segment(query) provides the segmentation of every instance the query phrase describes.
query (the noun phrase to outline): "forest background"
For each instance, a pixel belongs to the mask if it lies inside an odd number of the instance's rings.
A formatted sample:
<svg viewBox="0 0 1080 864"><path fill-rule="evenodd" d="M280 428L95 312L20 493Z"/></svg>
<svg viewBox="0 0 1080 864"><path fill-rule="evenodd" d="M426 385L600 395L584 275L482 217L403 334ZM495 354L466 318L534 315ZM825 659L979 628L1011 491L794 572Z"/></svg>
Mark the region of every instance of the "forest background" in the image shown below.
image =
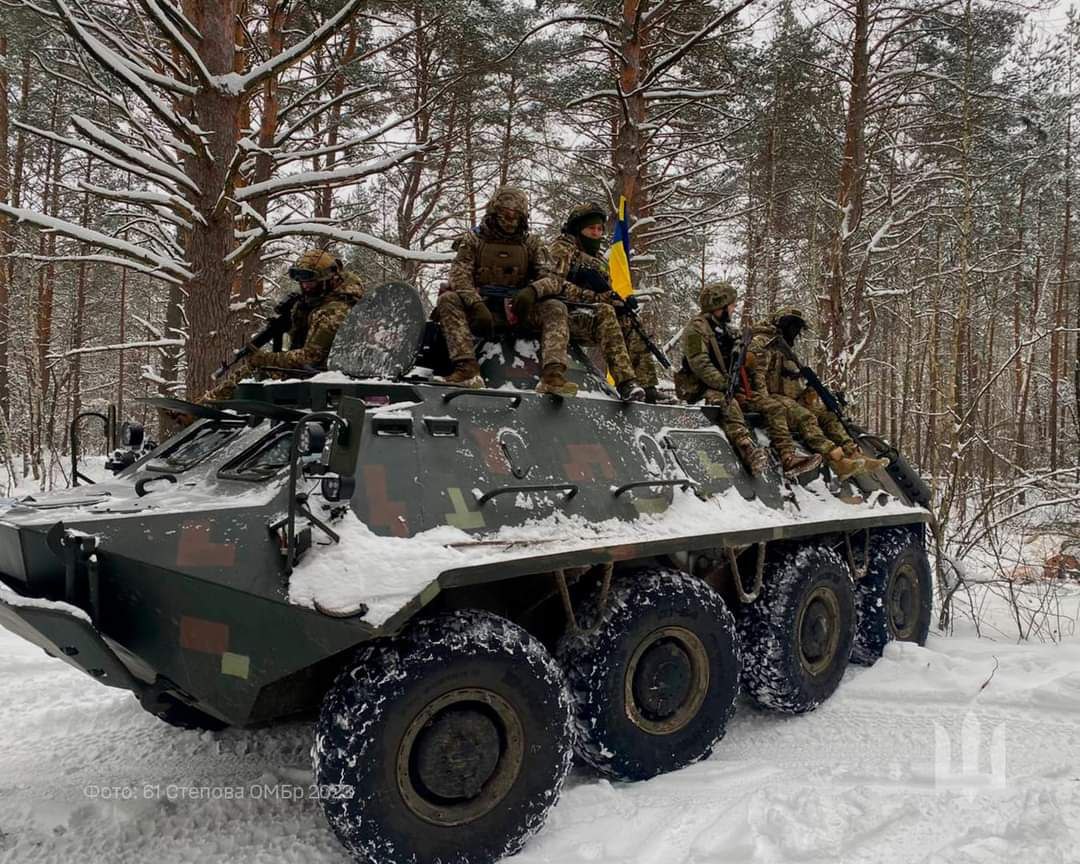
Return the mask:
<svg viewBox="0 0 1080 864"><path fill-rule="evenodd" d="M892 440L933 484L938 519L954 557L1019 525L1080 545L1080 283L1076 276L1073 128L1080 77L1080 20L1073 10L992 0L728 0L618 0L523 4L509 0L107 0L0 0L0 485L0 490L65 484L70 419L114 402L120 416L154 422L137 396L200 394L214 369L290 288L282 271L305 245L329 245L370 283L406 278L431 302L445 276L452 238L480 219L486 199L499 183L517 182L532 196L532 229L553 236L569 208L583 200L629 201L637 288L651 296L643 316L659 342L670 344L691 313L704 280L731 277L740 288L740 319L751 322L779 305L798 304L813 320L812 340L802 348L828 381L846 393L856 419ZM83 447L106 447L88 427Z"/></svg>

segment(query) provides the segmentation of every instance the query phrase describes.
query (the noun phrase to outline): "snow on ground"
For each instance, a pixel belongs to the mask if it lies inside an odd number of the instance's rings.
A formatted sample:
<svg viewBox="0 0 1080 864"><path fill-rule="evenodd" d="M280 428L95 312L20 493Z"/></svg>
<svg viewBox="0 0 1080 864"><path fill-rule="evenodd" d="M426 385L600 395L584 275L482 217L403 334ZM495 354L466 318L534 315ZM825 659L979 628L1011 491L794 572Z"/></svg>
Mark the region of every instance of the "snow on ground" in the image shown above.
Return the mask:
<svg viewBox="0 0 1080 864"><path fill-rule="evenodd" d="M932 636L926 648L892 644L876 667L850 668L837 694L817 711L802 717L771 716L742 703L713 757L692 767L641 784L613 784L577 768L545 828L514 861L518 864L793 864L1076 864L1080 859L1080 639L1026 644L974 638L970 627L958 626L955 637ZM0 862L230 862L347 862L314 800L308 797L310 725L295 722L261 730L202 733L173 730L142 711L129 693L105 688L0 628ZM1058 592L1073 621L1080 612L1080 587ZM990 611L1006 629L1007 610L999 607Z"/></svg>

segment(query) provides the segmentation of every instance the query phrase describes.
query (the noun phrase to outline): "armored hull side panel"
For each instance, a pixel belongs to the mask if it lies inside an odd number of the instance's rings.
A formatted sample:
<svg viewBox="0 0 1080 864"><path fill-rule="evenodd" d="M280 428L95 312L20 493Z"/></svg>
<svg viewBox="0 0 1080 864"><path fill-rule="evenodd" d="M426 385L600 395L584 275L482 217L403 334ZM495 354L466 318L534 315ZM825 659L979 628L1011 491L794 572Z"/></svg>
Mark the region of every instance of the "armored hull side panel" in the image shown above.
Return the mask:
<svg viewBox="0 0 1080 864"><path fill-rule="evenodd" d="M333 411L345 397L364 400L347 459L336 447L329 460L355 465L356 490L337 545L301 514L298 526L316 538L291 574L282 552L288 471L280 455L293 424L256 418L200 421L109 482L23 502L0 513L0 579L16 592L0 596L0 621L98 678L137 691L166 691L234 725L256 722L314 706L344 653L366 639L398 630L444 590L611 561L627 561L801 536L925 522L927 511L906 506L883 471L859 484L837 484L826 475L802 478L804 486L787 482L775 468L759 479L748 477L707 409L629 404L595 394L563 401L516 390L464 391L423 383L357 382L333 374L302 382L246 386L240 398ZM301 480L315 513L330 518L315 481Z"/></svg>

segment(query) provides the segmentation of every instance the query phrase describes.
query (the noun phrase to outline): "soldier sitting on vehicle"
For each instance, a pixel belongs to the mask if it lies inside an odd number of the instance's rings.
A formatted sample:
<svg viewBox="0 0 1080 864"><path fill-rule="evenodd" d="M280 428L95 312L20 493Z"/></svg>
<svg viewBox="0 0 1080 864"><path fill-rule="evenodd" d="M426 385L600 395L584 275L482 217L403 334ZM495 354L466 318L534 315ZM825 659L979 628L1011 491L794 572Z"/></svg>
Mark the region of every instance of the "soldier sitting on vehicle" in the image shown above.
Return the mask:
<svg viewBox="0 0 1080 864"><path fill-rule="evenodd" d="M635 380L644 389L645 401L655 404L658 400L658 376L652 354L626 312L635 312L638 304L637 298L632 296L624 299L612 290L608 264L602 253L604 232L607 215L605 209L598 203L588 202L574 207L566 220L561 233L547 248L547 266L550 273L565 281L563 295L570 301L582 303L604 303L614 308Z"/></svg>
<svg viewBox="0 0 1080 864"><path fill-rule="evenodd" d="M755 324L748 365L751 369L752 395L745 404L755 410L764 397L784 410L787 424L811 450L822 455L839 479L884 467L889 462L865 456L847 432L839 418L824 407L814 390L803 382L798 366L780 349L793 346L800 333L807 328L806 319L797 307L784 307L774 312L768 319Z"/></svg>
<svg viewBox="0 0 1080 864"><path fill-rule="evenodd" d="M358 276L344 269L341 261L325 250L311 249L302 253L288 272L289 278L299 283L301 293L292 296L278 308L287 307L289 319L281 331L289 335L289 350L273 351L258 350L260 346L250 343L238 352L244 359L232 368L228 376L202 396L201 403L231 399L238 380L249 377L273 377L273 369L323 369L335 336L352 306L363 297L364 288Z"/></svg>
<svg viewBox="0 0 1080 864"><path fill-rule="evenodd" d="M508 325L502 301L494 304L494 312L483 297L486 287L515 293L539 276L543 245L541 239L528 231L528 197L524 191L514 186L506 185L498 188L488 204L481 224L460 236L454 243L456 255L449 272L449 290L439 294L436 311L454 370L442 380L447 384L471 388L483 388L485 384L475 353L474 336L493 339L498 328L505 329ZM544 314L552 311L541 308L529 323L543 334L542 339L550 340L553 331Z"/></svg>
<svg viewBox="0 0 1080 864"><path fill-rule="evenodd" d="M601 205L590 203L572 209L559 237L546 248L543 276L515 297L514 313L525 320L535 307L547 307L555 312L562 336L559 352L550 350L546 342L543 348L543 372L538 391L570 395L576 392L576 386L566 380L566 347L570 338L585 344L598 344L620 396L629 401L641 401L647 395L635 376L635 364L641 370L652 369L651 382L655 391L656 374L646 349L642 348L649 362L633 364L615 310L625 302L611 291L606 262L599 256L606 216Z"/></svg>
<svg viewBox="0 0 1080 864"><path fill-rule="evenodd" d="M692 403L704 399L705 404L720 409L720 425L743 462L754 477L763 473L767 465L767 452L755 445L738 401L732 396L734 389L732 376L739 376L740 372L732 358L737 353L738 333L730 323L738 293L729 282L721 281L705 285L700 294L700 313L687 323L681 337L684 358L682 368L675 376L676 392L680 399ZM766 399L759 400L757 407L762 414L771 440L779 452L784 473L797 475L815 469L820 463L820 456L802 456L797 453L785 422L783 409Z"/></svg>

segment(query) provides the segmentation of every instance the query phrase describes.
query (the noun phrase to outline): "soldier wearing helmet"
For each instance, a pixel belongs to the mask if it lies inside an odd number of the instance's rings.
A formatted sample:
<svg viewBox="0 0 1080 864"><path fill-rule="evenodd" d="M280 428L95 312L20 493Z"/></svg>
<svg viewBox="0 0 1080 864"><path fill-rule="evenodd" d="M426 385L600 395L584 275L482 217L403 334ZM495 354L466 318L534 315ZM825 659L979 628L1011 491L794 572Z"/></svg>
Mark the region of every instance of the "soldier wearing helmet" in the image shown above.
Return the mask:
<svg viewBox="0 0 1080 864"><path fill-rule="evenodd" d="M543 276L518 297L515 309L525 312L535 307L544 308L547 315L556 319L551 325L558 329L558 352L545 346L543 353L544 366L539 391L569 395L577 390L565 377L567 365L566 348L571 338L586 344L598 344L621 398L638 402L647 396L638 379L639 374L645 375L645 384L652 387L653 401L656 397L656 375L651 355L642 343L639 352L634 354L615 313L615 305L623 302L611 289L607 264L602 255L606 211L600 204L589 202L573 208L563 226L561 235L546 247ZM575 308L571 311L560 300L592 305L591 309Z"/></svg>
<svg viewBox="0 0 1080 864"><path fill-rule="evenodd" d="M691 403L704 398L705 404L719 408L721 427L751 474L756 476L764 472L767 465L767 452L755 445L737 399L727 399L733 360L738 342L738 333L731 324L738 292L730 282L720 281L705 285L699 297L700 313L689 321L682 334L683 362L681 370L676 374L676 389L679 397ZM778 450L785 473L801 474L820 465L820 456L804 457L797 453L785 422L783 409L764 398L754 406L762 413L772 443Z"/></svg>
<svg viewBox="0 0 1080 864"><path fill-rule="evenodd" d="M520 290L539 276L543 246L540 238L528 232L529 201L526 193L518 187L505 185L498 188L488 203L482 223L459 237L454 244L456 255L450 269L448 290L440 294L436 305L438 318L454 368L451 374L443 379L445 383L470 388L482 388L484 383L474 349L474 335L492 339L497 329L508 326L502 302L489 307L481 293L486 285ZM536 320L537 329L541 329L542 321Z"/></svg>
<svg viewBox="0 0 1080 864"><path fill-rule="evenodd" d="M239 380L246 377L268 377L267 369L320 369L324 367L335 336L351 307L363 296L364 288L358 277L344 268L342 262L326 250L310 249L301 254L288 271L289 278L298 283L302 297L292 306L288 332L288 349L280 351L256 350L234 368L230 375L203 396L201 401L222 401L231 397Z"/></svg>
<svg viewBox="0 0 1080 864"><path fill-rule="evenodd" d="M785 412L788 427L795 432L810 449L824 457L839 480L887 465L887 460L878 460L863 455L838 418L823 405L814 390L806 385L797 366L779 347L781 339L792 347L799 335L809 326L800 308L789 306L779 308L766 319L755 324L751 352L753 357L751 377L752 393L745 403L752 408L765 399L780 406Z"/></svg>

